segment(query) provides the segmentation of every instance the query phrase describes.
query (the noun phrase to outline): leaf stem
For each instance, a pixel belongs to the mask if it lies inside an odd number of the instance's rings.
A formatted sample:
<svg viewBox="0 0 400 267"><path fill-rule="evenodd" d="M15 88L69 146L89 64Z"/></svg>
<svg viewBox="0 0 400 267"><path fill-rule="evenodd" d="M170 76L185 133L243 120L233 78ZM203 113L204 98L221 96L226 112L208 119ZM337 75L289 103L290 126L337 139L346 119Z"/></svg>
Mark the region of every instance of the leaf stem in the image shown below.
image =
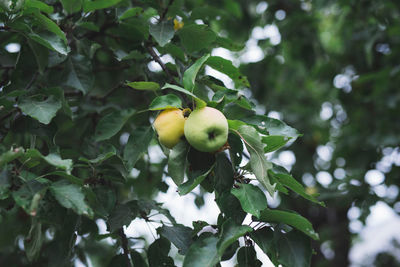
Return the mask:
<svg viewBox="0 0 400 267"><path fill-rule="evenodd" d="M123 247L123 255L125 256L126 264L127 267L132 267L132 264L129 255L130 254L128 246L128 240L126 236L122 227L120 229L119 227L118 233L121 239L122 249Z"/></svg>

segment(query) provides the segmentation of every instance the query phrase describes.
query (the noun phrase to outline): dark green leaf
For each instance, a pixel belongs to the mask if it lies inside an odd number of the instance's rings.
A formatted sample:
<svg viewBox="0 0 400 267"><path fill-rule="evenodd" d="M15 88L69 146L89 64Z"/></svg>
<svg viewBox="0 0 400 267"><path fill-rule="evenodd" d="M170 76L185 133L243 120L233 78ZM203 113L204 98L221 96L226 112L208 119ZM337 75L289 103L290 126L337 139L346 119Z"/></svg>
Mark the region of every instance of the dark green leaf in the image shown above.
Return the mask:
<svg viewBox="0 0 400 267"><path fill-rule="evenodd" d="M25 1L25 8L35 8L45 13L53 13L54 10L53 7L50 6L38 0L27 0L29 1Z"/></svg>
<svg viewBox="0 0 400 267"><path fill-rule="evenodd" d="M209 170L202 174L197 171L189 173L189 180L184 183L180 185L179 186L178 188L180 196L181 195L185 195L190 192L205 179L212 170L214 167L213 165Z"/></svg>
<svg viewBox="0 0 400 267"><path fill-rule="evenodd" d="M138 213L138 209L136 201L132 201L127 203L117 205L112 212L109 217L108 222L110 232L114 232L116 231L120 228L124 226L129 226L130 223L137 217Z"/></svg>
<svg viewBox="0 0 400 267"><path fill-rule="evenodd" d="M263 227L263 228L257 230L250 233L250 236L261 249L269 258L275 265L279 265L278 258L279 256L277 252L277 248L276 241L274 235L274 231L267 227Z"/></svg>
<svg viewBox="0 0 400 267"><path fill-rule="evenodd" d="M274 194L275 188L270 182L268 175L268 170L272 168L272 163L267 160L264 154L264 146L261 142L261 138L256 130L250 126L244 125L239 127L237 131L235 131L243 140L246 146L246 147L250 154L250 165L253 172L260 183L266 188L268 192L271 196Z"/></svg>
<svg viewBox="0 0 400 267"><path fill-rule="evenodd" d="M67 12L71 14L76 12L80 11L82 7L82 2L85 0L61 0L63 7Z"/></svg>
<svg viewBox="0 0 400 267"><path fill-rule="evenodd" d="M219 240L217 244L218 254L221 258L226 248L234 242L240 237L245 235L245 234L250 232L253 230L251 227L243 225L238 225L231 219L229 219L223 223L222 228L222 232Z"/></svg>
<svg viewBox="0 0 400 267"><path fill-rule="evenodd" d="M70 51L70 49L66 44L63 39L56 35L57 34L47 33L42 33L38 34L34 33L29 33L27 36L31 39L46 47L59 53L63 55L67 55Z"/></svg>
<svg viewBox="0 0 400 267"><path fill-rule="evenodd" d="M302 184L301 184L293 177L288 173L281 171L277 168L273 168L275 169L269 170L269 172L270 176L274 177L277 181L286 187L292 190L298 194L306 199L318 204L322 206L326 206L323 202L319 201L313 196L306 193L305 189Z"/></svg>
<svg viewBox="0 0 400 267"><path fill-rule="evenodd" d="M92 87L94 79L92 71L92 67L88 58L84 56L80 55L75 55L70 57L67 63L65 71L65 80L64 85L80 90L82 93L86 94Z"/></svg>
<svg viewBox="0 0 400 267"><path fill-rule="evenodd" d="M82 215L86 215L92 218L93 214L92 209L86 204L84 200L85 196L82 192L80 187L74 184L70 184L64 181L59 181L54 183L50 186L50 190L60 205L64 206L65 208L74 210L77 214Z"/></svg>
<svg viewBox="0 0 400 267"><path fill-rule="evenodd" d="M288 233L282 233L277 231L273 234L278 234L278 237L274 238L277 240L277 245L276 249L278 253L279 257L279 262L284 266L290 266L309 267L311 263L311 256L312 252L310 238L301 233L297 231L293 230Z"/></svg>
<svg viewBox="0 0 400 267"><path fill-rule="evenodd" d="M258 126L264 129L268 132L269 135L273 135L289 137L294 138L301 136L301 134L295 129L289 126L280 120L261 115L256 115L247 118L241 119L249 124L250 124Z"/></svg>
<svg viewBox="0 0 400 267"><path fill-rule="evenodd" d="M119 20L123 20L129 18L140 15L143 11L144 10L140 7L134 7L132 8L131 8L122 13L118 18Z"/></svg>
<svg viewBox="0 0 400 267"><path fill-rule="evenodd" d="M165 95L159 96L154 99L149 106L149 110L154 110L152 111L158 110L162 110L172 108L182 108L182 103L181 99L177 96L173 94L169 94Z"/></svg>
<svg viewBox="0 0 400 267"><path fill-rule="evenodd" d="M186 160L189 149L187 142L181 140L170 152L168 160L168 173L170 177L171 177L175 184L179 186L183 182L184 178L184 175L186 167Z"/></svg>
<svg viewBox="0 0 400 267"><path fill-rule="evenodd" d="M232 165L228 158L226 157L225 153L218 153L216 156L216 164L214 170L214 186L216 191L220 193L224 192L225 191L230 191L233 185L234 181L233 176L234 178L234 173Z"/></svg>
<svg viewBox="0 0 400 267"><path fill-rule="evenodd" d="M204 238L200 237L196 242L191 245L184 259L183 267L198 267L213 266L218 263L217 245L218 239L213 236Z"/></svg>
<svg viewBox="0 0 400 267"><path fill-rule="evenodd" d="M158 267L163 266L170 267L175 266L172 258L168 256L168 254L170 250L170 242L166 239L162 237L160 237L160 238L156 240L149 246L148 251L148 255L149 267Z"/></svg>
<svg viewBox="0 0 400 267"><path fill-rule="evenodd" d="M172 22L173 21L161 21L160 23L156 24L150 24L149 27L149 32L161 47L165 46L173 37L174 35L174 28Z"/></svg>
<svg viewBox="0 0 400 267"><path fill-rule="evenodd" d="M60 169L66 170L67 174L71 174L70 173L72 169L72 165L73 163L71 159L64 159L64 160L57 154L52 153L48 155L43 157L43 158L47 163Z"/></svg>
<svg viewBox="0 0 400 267"><path fill-rule="evenodd" d="M144 259L142 255L136 251L132 249L130 251L130 255L133 263L133 267L146 267L148 266Z"/></svg>
<svg viewBox="0 0 400 267"><path fill-rule="evenodd" d="M26 114L36 119L44 124L49 124L56 115L57 111L61 108L62 104L59 100L52 96L43 101L38 101L31 98L24 98L18 105L21 110Z"/></svg>
<svg viewBox="0 0 400 267"><path fill-rule="evenodd" d="M133 109L127 109L123 110L118 110L108 114L101 118L97 125L95 132L95 137L96 141L101 141L106 140L112 137L120 131L124 125L131 117L135 112Z"/></svg>
<svg viewBox="0 0 400 267"><path fill-rule="evenodd" d="M256 251L255 250L253 246L249 247L241 247L238 252L237 255L238 267L260 267L262 266L262 262L257 259ZM296 265L288 265L291 266L298 266Z"/></svg>
<svg viewBox="0 0 400 267"><path fill-rule="evenodd" d="M246 214L243 210L240 203L236 197L229 192L231 191L226 191L216 198L216 201L218 205L218 206L222 213L224 213L227 218L229 218L233 219L236 224L241 224L245 218Z"/></svg>
<svg viewBox="0 0 400 267"><path fill-rule="evenodd" d="M279 210L274 210L266 209L261 212L260 219L262 221L267 222L280 223L284 223L293 227L301 231L315 240L319 240L318 234L314 230L311 223L306 219L300 215L296 213Z"/></svg>
<svg viewBox="0 0 400 267"><path fill-rule="evenodd" d="M88 12L96 10L108 8L113 6L117 4L123 0L93 0L95 1L88 0L84 0L83 4L83 8L84 12Z"/></svg>
<svg viewBox="0 0 400 267"><path fill-rule="evenodd" d="M188 249L192 242L192 238L193 230L180 224L175 225L171 227L165 225L160 228L156 229L158 233L166 238L178 248L180 254L185 255Z"/></svg>
<svg viewBox="0 0 400 267"><path fill-rule="evenodd" d="M125 147L124 152L124 159L126 162L127 169L130 170L134 167L136 163L143 155L147 150L150 143L154 135L153 127L139 127L141 128L136 128L134 132L132 132Z"/></svg>
<svg viewBox="0 0 400 267"><path fill-rule="evenodd" d="M267 200L264 194L260 188L251 184L238 184L238 188L232 188L231 193L236 196L239 200L244 211L245 211L259 218L260 214L260 211L267 208Z"/></svg>
<svg viewBox="0 0 400 267"><path fill-rule="evenodd" d="M194 24L183 27L179 32L179 36L184 47L189 53L193 52L198 51L209 46L216 38L216 34L205 25L199 25Z"/></svg>

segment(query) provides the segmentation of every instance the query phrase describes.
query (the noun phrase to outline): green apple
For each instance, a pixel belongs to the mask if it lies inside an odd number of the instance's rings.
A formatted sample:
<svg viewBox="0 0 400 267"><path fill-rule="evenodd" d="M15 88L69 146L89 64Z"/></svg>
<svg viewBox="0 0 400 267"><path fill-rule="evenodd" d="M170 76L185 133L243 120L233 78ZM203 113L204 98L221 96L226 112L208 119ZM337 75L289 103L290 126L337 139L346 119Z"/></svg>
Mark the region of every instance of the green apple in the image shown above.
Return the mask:
<svg viewBox="0 0 400 267"><path fill-rule="evenodd" d="M158 115L153 124L157 132L160 143L166 147L171 149L177 144L184 133L184 126L186 118L184 116L182 110L175 108L170 108L172 109L167 109L163 111Z"/></svg>
<svg viewBox="0 0 400 267"><path fill-rule="evenodd" d="M228 132L228 123L226 118L223 113L218 110L214 108L208 107L203 108L194 110L189 116L186 121L184 127L184 134L187 140L191 146L200 151L205 152L212 152L216 151L220 148L227 142Z"/></svg>

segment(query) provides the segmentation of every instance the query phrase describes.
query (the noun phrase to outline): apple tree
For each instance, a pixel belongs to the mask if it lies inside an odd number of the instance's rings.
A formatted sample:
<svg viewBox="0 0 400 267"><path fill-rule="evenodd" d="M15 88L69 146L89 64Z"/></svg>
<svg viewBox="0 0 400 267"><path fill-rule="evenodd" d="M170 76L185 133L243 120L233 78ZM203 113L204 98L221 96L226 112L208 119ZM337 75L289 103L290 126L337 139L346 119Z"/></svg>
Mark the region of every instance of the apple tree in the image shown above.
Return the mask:
<svg viewBox="0 0 400 267"><path fill-rule="evenodd" d="M294 210L270 208L266 197L292 192L318 206L324 204L306 191L302 184L284 168L270 161L269 154L295 141L301 134L284 122L255 111L257 107L247 93L251 83L232 61L213 52L215 48L224 48L233 52L243 50L240 33L224 30L236 25L241 15L241 3L234 1L184 1L180 0L148 1L104 0L1 0L0 5L0 211L0 266L71 266L78 261L90 266L220 266L220 262L236 257L237 266L262 266L254 248L258 246L276 266L309 266L312 254L311 241L319 238L309 221ZM163 204L155 201L157 195L168 190L167 180L173 180L174 193L183 196L197 191L195 205L204 206L204 194L213 193L220 212L214 223L193 219L193 225L182 225ZM223 119L215 120L216 113L197 117L190 127L190 143L182 133L176 138L172 133L177 126L175 117L166 121L167 134L158 140L153 121L165 110L176 110L189 117L206 107L222 114ZM152 222L157 234L149 244L145 238L126 236L126 228L136 219ZM222 143L210 148L198 135L211 120L226 134ZM232 87L209 73L210 68L232 79ZM155 146L160 147L160 162L153 162L149 151ZM106 222L107 234L100 234L98 221ZM176 255L170 252L172 245L178 249Z"/></svg>

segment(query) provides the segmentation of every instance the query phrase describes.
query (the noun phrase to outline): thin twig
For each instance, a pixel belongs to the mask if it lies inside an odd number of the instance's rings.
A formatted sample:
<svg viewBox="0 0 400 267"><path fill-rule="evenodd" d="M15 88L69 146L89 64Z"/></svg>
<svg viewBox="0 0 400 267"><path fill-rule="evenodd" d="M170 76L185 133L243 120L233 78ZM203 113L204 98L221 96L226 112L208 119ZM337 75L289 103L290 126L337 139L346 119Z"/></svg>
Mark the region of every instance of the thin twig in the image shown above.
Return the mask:
<svg viewBox="0 0 400 267"><path fill-rule="evenodd" d="M166 66L162 61L161 59L157 54L152 46L150 41L148 40L146 43L146 48L148 52L149 52L153 59L154 60L160 65L162 69L165 73L167 76L169 81L171 82L173 81L173 77L169 71ZM151 36L149 36L149 39L151 39Z"/></svg>
<svg viewBox="0 0 400 267"><path fill-rule="evenodd" d="M168 12L169 7L173 4L174 0L170 0L168 4L161 15L159 21L162 21L165 17Z"/></svg>
<svg viewBox="0 0 400 267"><path fill-rule="evenodd" d="M121 238L121 242L123 250L123 253L125 257L126 261L126 266L128 267L132 267L132 264L129 255L130 254L128 246L128 240L124 232L123 228L120 228L118 231L118 233Z"/></svg>

